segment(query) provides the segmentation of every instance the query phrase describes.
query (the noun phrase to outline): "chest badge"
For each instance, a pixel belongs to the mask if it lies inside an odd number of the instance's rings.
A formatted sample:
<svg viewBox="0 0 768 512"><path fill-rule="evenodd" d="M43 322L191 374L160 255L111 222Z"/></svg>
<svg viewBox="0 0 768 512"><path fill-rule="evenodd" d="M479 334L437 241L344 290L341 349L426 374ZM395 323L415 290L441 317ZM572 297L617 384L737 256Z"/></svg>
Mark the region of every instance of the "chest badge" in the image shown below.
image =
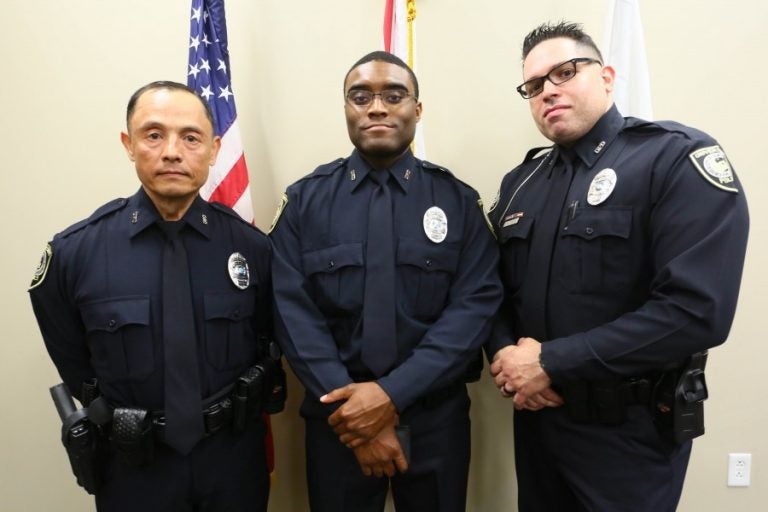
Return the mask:
<svg viewBox="0 0 768 512"><path fill-rule="evenodd" d="M606 168L597 173L590 184L587 196L587 200L588 204L595 206L604 202L612 193L615 187L617 179L616 172L610 168Z"/></svg>
<svg viewBox="0 0 768 512"><path fill-rule="evenodd" d="M447 235L448 229L448 221L445 213L441 208L434 206L427 209L423 218L423 225L426 236L434 243L440 243L444 241Z"/></svg>
<svg viewBox="0 0 768 512"><path fill-rule="evenodd" d="M249 286L250 280L250 274L248 264L244 256L238 252L234 252L229 256L228 263L228 270L230 278L235 286L244 291Z"/></svg>

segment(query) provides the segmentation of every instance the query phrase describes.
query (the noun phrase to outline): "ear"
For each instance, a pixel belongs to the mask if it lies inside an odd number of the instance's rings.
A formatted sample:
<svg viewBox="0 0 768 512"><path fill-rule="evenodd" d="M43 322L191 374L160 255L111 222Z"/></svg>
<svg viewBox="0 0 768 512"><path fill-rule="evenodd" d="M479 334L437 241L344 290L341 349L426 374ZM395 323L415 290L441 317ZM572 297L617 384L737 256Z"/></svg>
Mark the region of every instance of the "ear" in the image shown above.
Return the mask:
<svg viewBox="0 0 768 512"><path fill-rule="evenodd" d="M121 132L120 136L121 142L123 145L130 160L135 162L135 159L131 143L131 138L129 134L125 132Z"/></svg>
<svg viewBox="0 0 768 512"><path fill-rule="evenodd" d="M215 136L213 142L212 152L210 161L209 166L215 165L217 158L217 156L221 146L221 136Z"/></svg>
<svg viewBox="0 0 768 512"><path fill-rule="evenodd" d="M607 65L602 68L601 72L601 76L604 84L605 84L606 92L610 93L614 90L615 76L615 69L611 66Z"/></svg>
<svg viewBox="0 0 768 512"><path fill-rule="evenodd" d="M421 102L419 101L416 105L416 121L418 122L420 121L423 107Z"/></svg>

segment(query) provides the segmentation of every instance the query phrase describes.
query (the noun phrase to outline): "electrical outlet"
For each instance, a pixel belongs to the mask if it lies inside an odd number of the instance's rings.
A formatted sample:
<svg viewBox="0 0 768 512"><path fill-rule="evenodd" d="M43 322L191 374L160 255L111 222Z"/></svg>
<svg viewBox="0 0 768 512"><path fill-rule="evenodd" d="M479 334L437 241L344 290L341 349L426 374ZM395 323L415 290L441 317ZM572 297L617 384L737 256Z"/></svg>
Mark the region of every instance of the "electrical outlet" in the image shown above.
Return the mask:
<svg viewBox="0 0 768 512"><path fill-rule="evenodd" d="M728 476L728 487L746 487L750 485L751 467L751 454L747 453L729 453Z"/></svg>

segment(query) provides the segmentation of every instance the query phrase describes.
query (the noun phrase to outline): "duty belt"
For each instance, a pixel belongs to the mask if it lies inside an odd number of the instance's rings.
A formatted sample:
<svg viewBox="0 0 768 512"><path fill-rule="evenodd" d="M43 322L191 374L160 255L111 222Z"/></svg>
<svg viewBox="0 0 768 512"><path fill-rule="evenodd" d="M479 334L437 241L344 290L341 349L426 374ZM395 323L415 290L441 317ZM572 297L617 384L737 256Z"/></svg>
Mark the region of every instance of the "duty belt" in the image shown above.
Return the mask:
<svg viewBox="0 0 768 512"><path fill-rule="evenodd" d="M649 405L657 378L651 377L639 377L622 380L592 381L582 381L561 386L559 391L563 396L567 410L574 421L582 423L600 423L610 425L617 425L623 423L626 419L626 405Z"/></svg>

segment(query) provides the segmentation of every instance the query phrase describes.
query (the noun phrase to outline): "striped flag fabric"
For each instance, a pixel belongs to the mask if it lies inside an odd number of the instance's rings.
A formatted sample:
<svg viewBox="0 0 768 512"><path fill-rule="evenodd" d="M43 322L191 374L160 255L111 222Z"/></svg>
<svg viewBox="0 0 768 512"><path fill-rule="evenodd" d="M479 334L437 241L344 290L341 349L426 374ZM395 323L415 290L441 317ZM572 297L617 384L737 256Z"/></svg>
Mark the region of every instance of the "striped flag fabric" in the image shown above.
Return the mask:
<svg viewBox="0 0 768 512"><path fill-rule="evenodd" d="M224 0L192 0L191 7L189 52L187 85L198 92L209 104L213 113L215 134L221 136L222 142L216 164L210 168L208 180L200 190L201 197L208 201L222 203L232 208L245 220L253 222L254 218L249 185L249 181L232 89L224 4ZM265 446L269 471L274 472L274 445L270 417L264 413L263 418L267 426Z"/></svg>
<svg viewBox="0 0 768 512"><path fill-rule="evenodd" d="M412 70L416 73L416 62L415 39L416 0L385 0L385 9L383 27L383 36L384 50L395 55L407 63ZM423 120L417 124L414 141L412 147L415 156L423 160L426 154L422 127Z"/></svg>
<svg viewBox="0 0 768 512"><path fill-rule="evenodd" d="M631 116L649 120L653 118L650 83L638 0L609 0L606 19L603 49L605 64L610 65L616 70L616 76L613 96L618 109L623 116Z"/></svg>
<svg viewBox="0 0 768 512"><path fill-rule="evenodd" d="M237 115L232 88L224 4L224 0L192 0L191 7L189 52L187 84L207 100L212 109L215 123L214 132L222 138L222 145L215 165L210 168L209 178L199 192L204 199L222 203L232 208L247 221L252 222L254 217L249 186L249 178L243 151L242 139L237 121Z"/></svg>

